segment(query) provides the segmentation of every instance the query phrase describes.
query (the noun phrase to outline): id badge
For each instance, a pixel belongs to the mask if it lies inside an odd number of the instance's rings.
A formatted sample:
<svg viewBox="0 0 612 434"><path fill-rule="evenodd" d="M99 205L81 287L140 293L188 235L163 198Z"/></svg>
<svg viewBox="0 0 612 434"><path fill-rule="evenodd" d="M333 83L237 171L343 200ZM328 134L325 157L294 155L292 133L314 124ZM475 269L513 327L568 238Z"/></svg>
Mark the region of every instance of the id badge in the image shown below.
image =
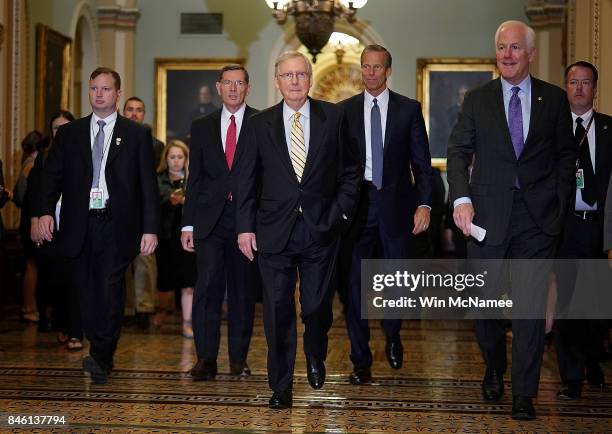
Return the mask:
<svg viewBox="0 0 612 434"><path fill-rule="evenodd" d="M582 189L583 189L585 185L584 180L584 173L582 168L576 171L576 184L577 188Z"/></svg>
<svg viewBox="0 0 612 434"><path fill-rule="evenodd" d="M104 207L104 199L103 190L100 188L91 188L90 193L90 201L89 208L92 209L103 209Z"/></svg>

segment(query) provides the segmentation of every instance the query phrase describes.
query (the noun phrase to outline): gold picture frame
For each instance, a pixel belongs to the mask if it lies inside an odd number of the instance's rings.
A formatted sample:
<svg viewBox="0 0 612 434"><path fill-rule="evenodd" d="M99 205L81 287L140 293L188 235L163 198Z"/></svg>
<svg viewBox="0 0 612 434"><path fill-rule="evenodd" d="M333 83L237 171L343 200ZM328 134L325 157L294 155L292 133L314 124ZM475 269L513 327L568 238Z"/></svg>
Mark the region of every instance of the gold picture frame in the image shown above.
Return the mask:
<svg viewBox="0 0 612 434"><path fill-rule="evenodd" d="M54 112L60 109L69 109L71 62L71 53L72 39L42 24L37 24L36 29L37 40L36 51L35 124L37 129L44 132L47 126L47 122Z"/></svg>
<svg viewBox="0 0 612 434"><path fill-rule="evenodd" d="M417 98L421 103L425 122L428 133L432 158L432 165L446 171L446 148L453 124L466 90L484 83L498 76L495 59L491 58L418 58L417 63Z"/></svg>
<svg viewBox="0 0 612 434"><path fill-rule="evenodd" d="M244 65L246 59L240 58L223 58L201 59L177 58L155 58L155 104L156 110L154 130L157 138L166 142L173 139L188 140L190 123L196 118L208 114L209 109L221 107L221 102L214 87L217 77L218 71L227 64L237 64ZM210 103L201 102L204 87L208 87Z"/></svg>

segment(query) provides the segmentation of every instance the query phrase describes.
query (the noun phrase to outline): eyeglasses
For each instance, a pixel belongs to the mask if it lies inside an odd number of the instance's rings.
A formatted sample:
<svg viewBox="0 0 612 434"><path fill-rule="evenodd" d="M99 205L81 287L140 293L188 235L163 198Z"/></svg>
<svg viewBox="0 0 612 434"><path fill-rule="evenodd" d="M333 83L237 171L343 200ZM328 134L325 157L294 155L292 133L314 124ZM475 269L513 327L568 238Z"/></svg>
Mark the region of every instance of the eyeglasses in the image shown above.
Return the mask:
<svg viewBox="0 0 612 434"><path fill-rule="evenodd" d="M225 87L230 87L233 83L237 88L242 88L248 85L248 83L242 80L230 80L226 79L220 81L221 85Z"/></svg>
<svg viewBox="0 0 612 434"><path fill-rule="evenodd" d="M286 72L288 73L278 74L278 76L284 81L292 81L295 75L299 81L303 81L307 80L310 76L310 74L306 72Z"/></svg>

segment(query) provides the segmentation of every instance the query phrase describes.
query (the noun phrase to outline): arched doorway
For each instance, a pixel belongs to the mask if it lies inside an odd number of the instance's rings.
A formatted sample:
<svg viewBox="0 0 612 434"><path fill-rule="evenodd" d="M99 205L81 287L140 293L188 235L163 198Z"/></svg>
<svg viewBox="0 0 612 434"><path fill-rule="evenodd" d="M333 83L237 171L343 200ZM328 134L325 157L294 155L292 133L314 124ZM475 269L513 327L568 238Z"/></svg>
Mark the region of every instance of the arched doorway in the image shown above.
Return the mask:
<svg viewBox="0 0 612 434"><path fill-rule="evenodd" d="M83 1L75 9L75 13L73 17L72 35L73 39L73 62L71 96L70 109L77 118L89 112L88 88L89 74L95 69L98 64L98 38L92 12L89 5Z"/></svg>

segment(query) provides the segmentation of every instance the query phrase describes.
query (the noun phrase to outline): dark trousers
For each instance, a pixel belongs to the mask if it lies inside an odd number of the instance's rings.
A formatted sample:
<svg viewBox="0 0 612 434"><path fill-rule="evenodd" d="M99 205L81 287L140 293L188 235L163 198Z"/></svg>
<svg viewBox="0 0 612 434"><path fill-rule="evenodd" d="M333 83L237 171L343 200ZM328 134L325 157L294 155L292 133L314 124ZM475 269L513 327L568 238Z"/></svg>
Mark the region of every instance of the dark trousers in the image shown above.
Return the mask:
<svg viewBox="0 0 612 434"><path fill-rule="evenodd" d="M204 239L196 239L195 244L197 263L197 279L194 294L192 319L196 352L199 359L216 360L219 348L222 305L227 288L228 325L228 346L230 363L241 363L246 361L252 334L255 302L259 289L259 276L256 263L248 260L240 251L238 247L234 221L235 215L233 202L228 201L212 233Z"/></svg>
<svg viewBox="0 0 612 434"><path fill-rule="evenodd" d="M534 310L541 313L540 319L512 319L513 340L512 345L512 395L537 396L544 347L545 327L545 309L547 297L549 272L552 263L544 261L533 262L544 266L538 268L537 273L526 273L510 263L510 292L511 298L521 303L533 304ZM468 243L468 259L545 259L554 257L557 238L543 233L530 216L522 197L522 191L516 190L510 222L504 242L498 246L482 245L472 241ZM488 367L502 372L506 371L506 353L504 320L500 319L475 320L475 331L483 356ZM500 284L503 279L504 271L501 261L494 263L486 262L488 274L487 280L494 284Z"/></svg>
<svg viewBox="0 0 612 434"><path fill-rule="evenodd" d="M70 273L72 278L72 284L80 290L81 317L86 338L90 341L90 354L102 368L109 369L113 368L113 358L119 339L123 316L125 300L124 281L125 271L135 256L125 257L118 252L111 215L97 216L90 214L87 223L87 231L83 249L77 257L69 260Z"/></svg>
<svg viewBox="0 0 612 434"><path fill-rule="evenodd" d="M411 240L410 235L402 237L391 237L386 234L379 222L379 216L381 193L369 183L364 183L364 188L368 188L367 195L368 206L367 213L363 212L362 220L354 223L362 226L352 247L351 260L349 295L347 317L347 328L351 346L350 359L356 367L365 368L372 366L372 354L369 347L370 333L368 320L361 317L361 260L378 258L385 259L393 259L410 258ZM386 319L381 321L382 326L388 340L396 340L400 338L401 320L397 319Z"/></svg>
<svg viewBox="0 0 612 434"><path fill-rule="evenodd" d="M339 243L338 239L325 247L314 240L308 227L300 215L296 221L287 245L281 253L275 254L259 253L259 263L263 284L264 325L268 349L268 375L270 388L274 391L284 391L292 388L297 341L295 300L294 296L297 277L299 271L301 316L305 327L303 343L305 355L321 360L326 360L328 344L327 334L333 321L332 305L336 265Z"/></svg>
<svg viewBox="0 0 612 434"><path fill-rule="evenodd" d="M578 271L578 263L570 259L601 259L606 257L603 253L603 228L602 213L588 213L584 219L584 214L572 213L567 218L557 257L563 260L554 268L557 279L557 310L561 313L567 309L574 295L575 290L580 291L580 287L575 288ZM560 375L563 382L584 380L586 369L599 370L599 358L602 348L602 344L607 328L602 326L602 320L584 319L560 319L555 321L554 343L557 353Z"/></svg>

